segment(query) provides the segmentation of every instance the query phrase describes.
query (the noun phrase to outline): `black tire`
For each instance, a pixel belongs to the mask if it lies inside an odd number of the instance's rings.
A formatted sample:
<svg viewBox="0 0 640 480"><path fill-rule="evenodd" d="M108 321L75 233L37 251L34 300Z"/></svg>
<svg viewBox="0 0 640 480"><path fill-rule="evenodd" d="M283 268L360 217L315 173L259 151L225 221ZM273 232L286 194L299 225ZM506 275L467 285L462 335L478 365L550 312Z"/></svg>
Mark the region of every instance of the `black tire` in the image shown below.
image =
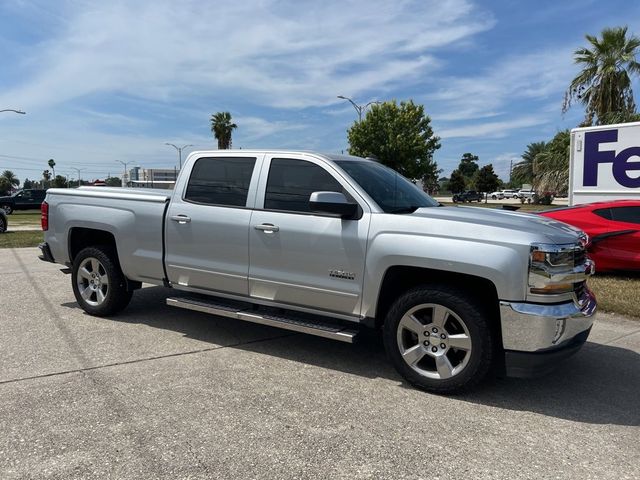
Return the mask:
<svg viewBox="0 0 640 480"><path fill-rule="evenodd" d="M0 233L4 233L7 229L7 221L5 217L1 215L0 216Z"/></svg>
<svg viewBox="0 0 640 480"><path fill-rule="evenodd" d="M487 376L493 361L493 339L486 315L477 303L462 292L445 286L421 286L410 290L397 299L390 309L386 317L383 330L385 348L395 368L408 382L417 387L431 392L448 394L459 393L472 388ZM403 327L407 322L405 315L414 309L418 309L411 318L417 318L420 325L417 329L424 327L426 331L417 334ZM439 308L443 307L445 312L442 330L432 334L433 319L436 315L436 310L428 305ZM441 374L437 365L436 357L445 357L451 376L440 378ZM414 357L419 359L412 366L404 359L401 348L405 349L404 354L408 357L417 346L420 351ZM468 349L447 345L462 336L466 338ZM405 348L404 343L408 337L416 337L409 341L409 346ZM443 340L438 336L443 334L448 338ZM417 338L416 345L410 345ZM430 353L436 348L437 353ZM410 321L411 325L418 325ZM418 310L426 305L423 310Z"/></svg>
<svg viewBox="0 0 640 480"><path fill-rule="evenodd" d="M13 213L13 208L12 206L7 204L4 204L0 206L5 212L8 216L9 215Z"/></svg>
<svg viewBox="0 0 640 480"><path fill-rule="evenodd" d="M116 252L113 247L104 245L84 248L74 257L72 276L72 286L75 297L78 303L83 310L93 316L107 316L115 314L125 308L131 300L132 291L128 290L125 277L120 268ZM85 275L94 273L103 279L106 274L108 284L94 287L88 284L94 280ZM93 263L93 259L97 260L99 268L80 272L81 267ZM83 292L89 292L89 298L83 297L81 287ZM98 298L98 289L102 294Z"/></svg>

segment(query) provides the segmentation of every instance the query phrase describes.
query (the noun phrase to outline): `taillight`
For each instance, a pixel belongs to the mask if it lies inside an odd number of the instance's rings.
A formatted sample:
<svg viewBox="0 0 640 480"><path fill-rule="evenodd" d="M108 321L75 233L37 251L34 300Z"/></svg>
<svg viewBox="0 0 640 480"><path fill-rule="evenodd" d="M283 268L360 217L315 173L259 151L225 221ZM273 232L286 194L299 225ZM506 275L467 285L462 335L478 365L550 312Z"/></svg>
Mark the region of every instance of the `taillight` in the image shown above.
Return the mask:
<svg viewBox="0 0 640 480"><path fill-rule="evenodd" d="M49 226L49 206L48 204L45 200L41 205L41 226L43 231L47 231Z"/></svg>

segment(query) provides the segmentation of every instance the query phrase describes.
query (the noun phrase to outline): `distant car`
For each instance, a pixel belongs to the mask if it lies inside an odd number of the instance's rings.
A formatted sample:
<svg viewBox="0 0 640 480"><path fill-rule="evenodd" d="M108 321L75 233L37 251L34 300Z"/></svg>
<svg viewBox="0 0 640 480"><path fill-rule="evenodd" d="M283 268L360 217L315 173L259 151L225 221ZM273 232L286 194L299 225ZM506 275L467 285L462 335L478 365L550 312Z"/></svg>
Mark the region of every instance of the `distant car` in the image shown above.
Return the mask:
<svg viewBox="0 0 640 480"><path fill-rule="evenodd" d="M501 200L505 198L503 191L497 191L487 194L488 197L494 200L500 199Z"/></svg>
<svg viewBox="0 0 640 480"><path fill-rule="evenodd" d="M0 209L0 233L4 233L7 229L8 221L7 216L4 210Z"/></svg>
<svg viewBox="0 0 640 480"><path fill-rule="evenodd" d="M589 235L590 241L588 247L589 254L596 264L596 271L633 270L640 271L640 200L619 200L593 203L541 212L544 216L565 222L581 229Z"/></svg>
<svg viewBox="0 0 640 480"><path fill-rule="evenodd" d="M536 193L534 190L526 190L522 189L518 191L517 196L523 204L524 203L531 203L535 201Z"/></svg>
<svg viewBox="0 0 640 480"><path fill-rule="evenodd" d="M4 210L7 214L11 214L15 210L39 209L41 204L44 200L46 195L46 190L27 189L23 189L9 196L0 197L0 208Z"/></svg>
<svg viewBox="0 0 640 480"><path fill-rule="evenodd" d="M518 197L518 191L509 189L505 189L507 190L502 190L502 193L504 197L505 198L510 199L508 198L517 199Z"/></svg>
<svg viewBox="0 0 640 480"><path fill-rule="evenodd" d="M453 196L453 202L469 202L474 201L481 202L484 198L483 194L473 190L469 190L461 193L455 194Z"/></svg>

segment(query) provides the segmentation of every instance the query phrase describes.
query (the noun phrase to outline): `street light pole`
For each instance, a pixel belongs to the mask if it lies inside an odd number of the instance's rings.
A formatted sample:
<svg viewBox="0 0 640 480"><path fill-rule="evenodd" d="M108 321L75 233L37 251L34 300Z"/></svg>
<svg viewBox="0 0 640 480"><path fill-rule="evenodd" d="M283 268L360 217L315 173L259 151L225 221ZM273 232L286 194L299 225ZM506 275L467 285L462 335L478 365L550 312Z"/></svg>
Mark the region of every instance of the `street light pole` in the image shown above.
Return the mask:
<svg viewBox="0 0 640 480"><path fill-rule="evenodd" d="M181 161L182 150L188 147L190 147L194 146L190 144L179 147L174 144L170 143L165 143L165 145L174 147L178 153L179 161L179 167L181 171L181 165L182 159Z"/></svg>
<svg viewBox="0 0 640 480"><path fill-rule="evenodd" d="M357 112L358 114L359 122L363 121L362 120L362 114L369 106L373 104L378 104L382 102L376 101L371 101L364 105L359 105L354 102L351 98L340 95L336 97L338 98L349 101Z"/></svg>
<svg viewBox="0 0 640 480"><path fill-rule="evenodd" d="M122 181L122 187L127 187L127 180L128 176L127 169L127 165L130 163L132 163L132 161L128 161L126 162L118 160L115 160L120 163L124 166L124 169Z"/></svg>
<svg viewBox="0 0 640 480"><path fill-rule="evenodd" d="M26 114L26 112L20 110L12 109L2 109L1 111L0 109L0 113L3 112L13 112L19 114Z"/></svg>

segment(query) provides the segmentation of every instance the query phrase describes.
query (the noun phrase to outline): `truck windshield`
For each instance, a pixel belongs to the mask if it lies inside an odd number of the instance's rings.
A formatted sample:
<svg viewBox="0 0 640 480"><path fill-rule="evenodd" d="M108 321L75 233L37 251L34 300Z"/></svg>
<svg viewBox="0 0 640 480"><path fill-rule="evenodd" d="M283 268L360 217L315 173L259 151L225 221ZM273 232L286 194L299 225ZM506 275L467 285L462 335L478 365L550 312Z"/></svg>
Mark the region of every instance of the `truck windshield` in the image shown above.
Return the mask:
<svg viewBox="0 0 640 480"><path fill-rule="evenodd" d="M367 161L338 160L336 162L378 205L386 213L411 213L419 208L426 207L434 207L440 204L421 190L415 185L393 170L375 162Z"/></svg>

